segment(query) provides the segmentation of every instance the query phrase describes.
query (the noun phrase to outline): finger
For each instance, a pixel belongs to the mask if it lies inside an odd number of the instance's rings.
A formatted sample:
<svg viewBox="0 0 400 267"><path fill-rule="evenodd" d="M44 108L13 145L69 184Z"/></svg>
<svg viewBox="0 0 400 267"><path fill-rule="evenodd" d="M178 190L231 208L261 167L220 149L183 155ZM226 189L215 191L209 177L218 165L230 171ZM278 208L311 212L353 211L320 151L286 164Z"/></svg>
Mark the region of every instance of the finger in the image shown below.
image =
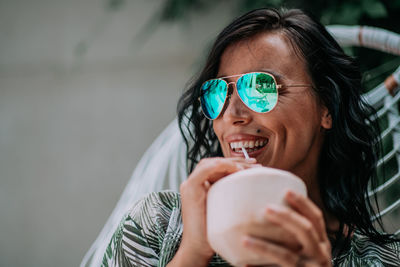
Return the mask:
<svg viewBox="0 0 400 267"><path fill-rule="evenodd" d="M259 257L267 263L273 263L282 266L294 266L298 260L299 256L298 255L283 247L249 236L245 236L243 239L243 245L248 249L259 255Z"/></svg>
<svg viewBox="0 0 400 267"><path fill-rule="evenodd" d="M323 242L319 244L320 248L320 250L323 254L324 256L320 258L323 259L320 263L324 265L323 266L327 265L328 266L330 265L332 257L332 250L331 245L329 241L325 242Z"/></svg>
<svg viewBox="0 0 400 267"><path fill-rule="evenodd" d="M311 221L316 228L321 241L329 241L326 233L325 223L322 212L310 199L306 197L296 193L292 191L288 191L286 195L286 199L289 205L295 210Z"/></svg>
<svg viewBox="0 0 400 267"><path fill-rule="evenodd" d="M261 216L257 215L250 219L249 220L245 227L247 228L244 232L248 235L282 246L294 252L297 252L301 250L303 246L301 244L296 238L293 238L293 234L276 224L269 221L265 218L265 214L262 213Z"/></svg>
<svg viewBox="0 0 400 267"><path fill-rule="evenodd" d="M241 158L225 158L223 159L229 160L233 162L237 162L239 164L243 164L250 167L262 167L262 164L258 163L257 162L255 158L247 158L249 159Z"/></svg>
<svg viewBox="0 0 400 267"><path fill-rule="evenodd" d="M194 170L191 175L189 180L193 182L202 183L207 180L210 182L215 182L219 178L229 174L246 168L243 163L236 162L231 160L229 160L222 158L214 158L212 159L204 159L200 161L198 165Z"/></svg>
<svg viewBox="0 0 400 267"><path fill-rule="evenodd" d="M244 162L235 161L231 159L219 158L210 158L208 159L204 159L200 161L198 165L192 173L189 180L195 183L199 184L203 184L207 180L211 183L216 181L225 176L235 172L249 168L254 166L255 164Z"/></svg>
<svg viewBox="0 0 400 267"><path fill-rule="evenodd" d="M188 195L192 197L197 197L200 202L203 194L208 191L211 184L224 177L235 172L246 169L257 165L250 163L233 161L232 159L222 158L207 158L201 160L196 167L187 180L184 181L180 186L181 197L183 198Z"/></svg>
<svg viewBox="0 0 400 267"><path fill-rule="evenodd" d="M254 158L249 158L235 157L232 157L228 158L224 158L227 159L238 162L256 163L258 161Z"/></svg>
<svg viewBox="0 0 400 267"><path fill-rule="evenodd" d="M283 208L271 206L267 208L266 220L281 226L284 229L292 234L301 244L303 248L302 250L304 254L310 257L314 255L319 255L316 257L321 258L325 254L320 251L319 243L321 242L315 228L311 222L300 214L294 211L287 208Z"/></svg>

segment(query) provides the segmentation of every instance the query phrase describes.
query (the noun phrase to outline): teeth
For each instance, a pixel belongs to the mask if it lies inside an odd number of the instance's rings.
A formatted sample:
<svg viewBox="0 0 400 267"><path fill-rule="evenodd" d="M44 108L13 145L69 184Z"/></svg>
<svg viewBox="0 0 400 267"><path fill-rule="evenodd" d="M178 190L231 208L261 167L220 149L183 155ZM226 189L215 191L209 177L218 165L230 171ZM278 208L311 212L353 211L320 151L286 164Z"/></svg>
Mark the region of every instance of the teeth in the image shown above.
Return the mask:
<svg viewBox="0 0 400 267"><path fill-rule="evenodd" d="M249 148L253 148L255 144L254 145L254 141L249 141Z"/></svg>
<svg viewBox="0 0 400 267"><path fill-rule="evenodd" d="M262 140L257 140L255 141L251 140L247 140L235 142L232 142L229 144L232 150L240 152L242 147L246 148L248 152L254 151L260 147L264 146L269 141L266 139Z"/></svg>

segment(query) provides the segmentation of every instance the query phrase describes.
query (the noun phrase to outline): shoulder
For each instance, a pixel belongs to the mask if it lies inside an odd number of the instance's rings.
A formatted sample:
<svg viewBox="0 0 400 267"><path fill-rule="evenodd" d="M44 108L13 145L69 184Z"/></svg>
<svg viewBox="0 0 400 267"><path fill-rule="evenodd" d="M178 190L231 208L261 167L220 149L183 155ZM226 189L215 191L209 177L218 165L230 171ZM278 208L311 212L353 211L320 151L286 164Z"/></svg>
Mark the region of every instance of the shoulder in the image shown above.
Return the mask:
<svg viewBox="0 0 400 267"><path fill-rule="evenodd" d="M400 242L394 242L383 244L378 244L372 241L366 236L356 231L351 241L351 245L349 251L336 259L337 266L399 266L400 258Z"/></svg>
<svg viewBox="0 0 400 267"><path fill-rule="evenodd" d="M128 217L142 219L146 218L151 219L155 216L159 216L161 215L168 216L173 210L181 208L180 194L176 192L169 190L165 190L163 191L150 193L136 203L132 208L127 214Z"/></svg>
<svg viewBox="0 0 400 267"><path fill-rule="evenodd" d="M150 193L136 203L125 215L115 232L103 258L103 266L135 266L140 263L140 266L157 266L161 263L169 259L164 255L166 251L174 251L179 244L182 225L181 218L181 204L179 192L167 191ZM168 238L172 235L175 238Z"/></svg>
<svg viewBox="0 0 400 267"><path fill-rule="evenodd" d="M181 219L181 205L180 194L176 192L168 190L163 191L150 193L140 200L127 214L123 223L121 230L123 233L124 238L131 239L134 234L140 232L143 237L147 240L149 245L158 253L159 245L165 237L167 231L176 230L182 224Z"/></svg>

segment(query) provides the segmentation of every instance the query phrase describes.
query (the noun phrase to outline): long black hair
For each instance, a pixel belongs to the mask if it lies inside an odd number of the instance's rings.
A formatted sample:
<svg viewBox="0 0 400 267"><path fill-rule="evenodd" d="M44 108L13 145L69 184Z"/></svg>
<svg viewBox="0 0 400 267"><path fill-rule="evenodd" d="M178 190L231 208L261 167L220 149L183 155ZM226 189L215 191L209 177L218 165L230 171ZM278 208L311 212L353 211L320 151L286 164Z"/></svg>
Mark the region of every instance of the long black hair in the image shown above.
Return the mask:
<svg viewBox="0 0 400 267"><path fill-rule="evenodd" d="M221 56L227 47L236 42L250 38L261 32L276 32L283 33L299 57L304 59L307 70L313 82L315 93L322 102L328 109L332 118L332 129L327 131L320 156L318 181L320 186L320 193L325 209L339 219L340 228L336 235L336 242L332 245L343 243L338 241L349 240L351 232L355 229L366 235L373 241L379 243L385 243L393 240L391 236L379 233L370 219L375 213L367 193L369 182L374 183L378 180L376 169L380 148L380 132L377 123L369 118L375 113L372 107L365 103L362 98L361 74L358 67L353 59L345 54L339 45L327 31L324 26L302 11L297 9L289 10L280 10L263 8L251 11L236 19L219 34L210 52L203 69L199 75L182 95L178 104L178 117L179 125L187 146L188 171L191 172L200 158L216 156L222 156L222 152L212 126L212 122L203 116L198 99L201 85L204 81L216 77L218 70ZM342 235L344 226L350 227L347 236Z"/></svg>

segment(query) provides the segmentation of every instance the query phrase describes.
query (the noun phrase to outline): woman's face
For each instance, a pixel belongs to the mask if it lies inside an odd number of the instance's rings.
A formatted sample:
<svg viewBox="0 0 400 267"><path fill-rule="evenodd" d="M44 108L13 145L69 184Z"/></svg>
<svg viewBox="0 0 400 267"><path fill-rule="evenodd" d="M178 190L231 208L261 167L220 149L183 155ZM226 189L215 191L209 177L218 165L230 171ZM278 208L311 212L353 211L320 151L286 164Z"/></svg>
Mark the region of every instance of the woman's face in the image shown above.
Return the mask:
<svg viewBox="0 0 400 267"><path fill-rule="evenodd" d="M245 145L250 157L256 158L262 165L291 171L307 181L316 175L320 150L323 142L323 129L331 127L330 117L326 108L320 104L311 87L290 87L279 89L278 103L273 110L267 113L257 113L246 107L240 99L234 86L233 92L221 115L213 121L213 127L220 143L225 157L243 157L243 153L238 149L232 149L230 145L237 146ZM218 73L219 77L259 71L268 72L274 74L278 84L288 85L295 84L312 84L312 80L308 74L304 63L295 53L290 45L280 33L262 33L250 39L233 44L226 49L222 55ZM238 77L225 79L229 82L237 81Z"/></svg>

